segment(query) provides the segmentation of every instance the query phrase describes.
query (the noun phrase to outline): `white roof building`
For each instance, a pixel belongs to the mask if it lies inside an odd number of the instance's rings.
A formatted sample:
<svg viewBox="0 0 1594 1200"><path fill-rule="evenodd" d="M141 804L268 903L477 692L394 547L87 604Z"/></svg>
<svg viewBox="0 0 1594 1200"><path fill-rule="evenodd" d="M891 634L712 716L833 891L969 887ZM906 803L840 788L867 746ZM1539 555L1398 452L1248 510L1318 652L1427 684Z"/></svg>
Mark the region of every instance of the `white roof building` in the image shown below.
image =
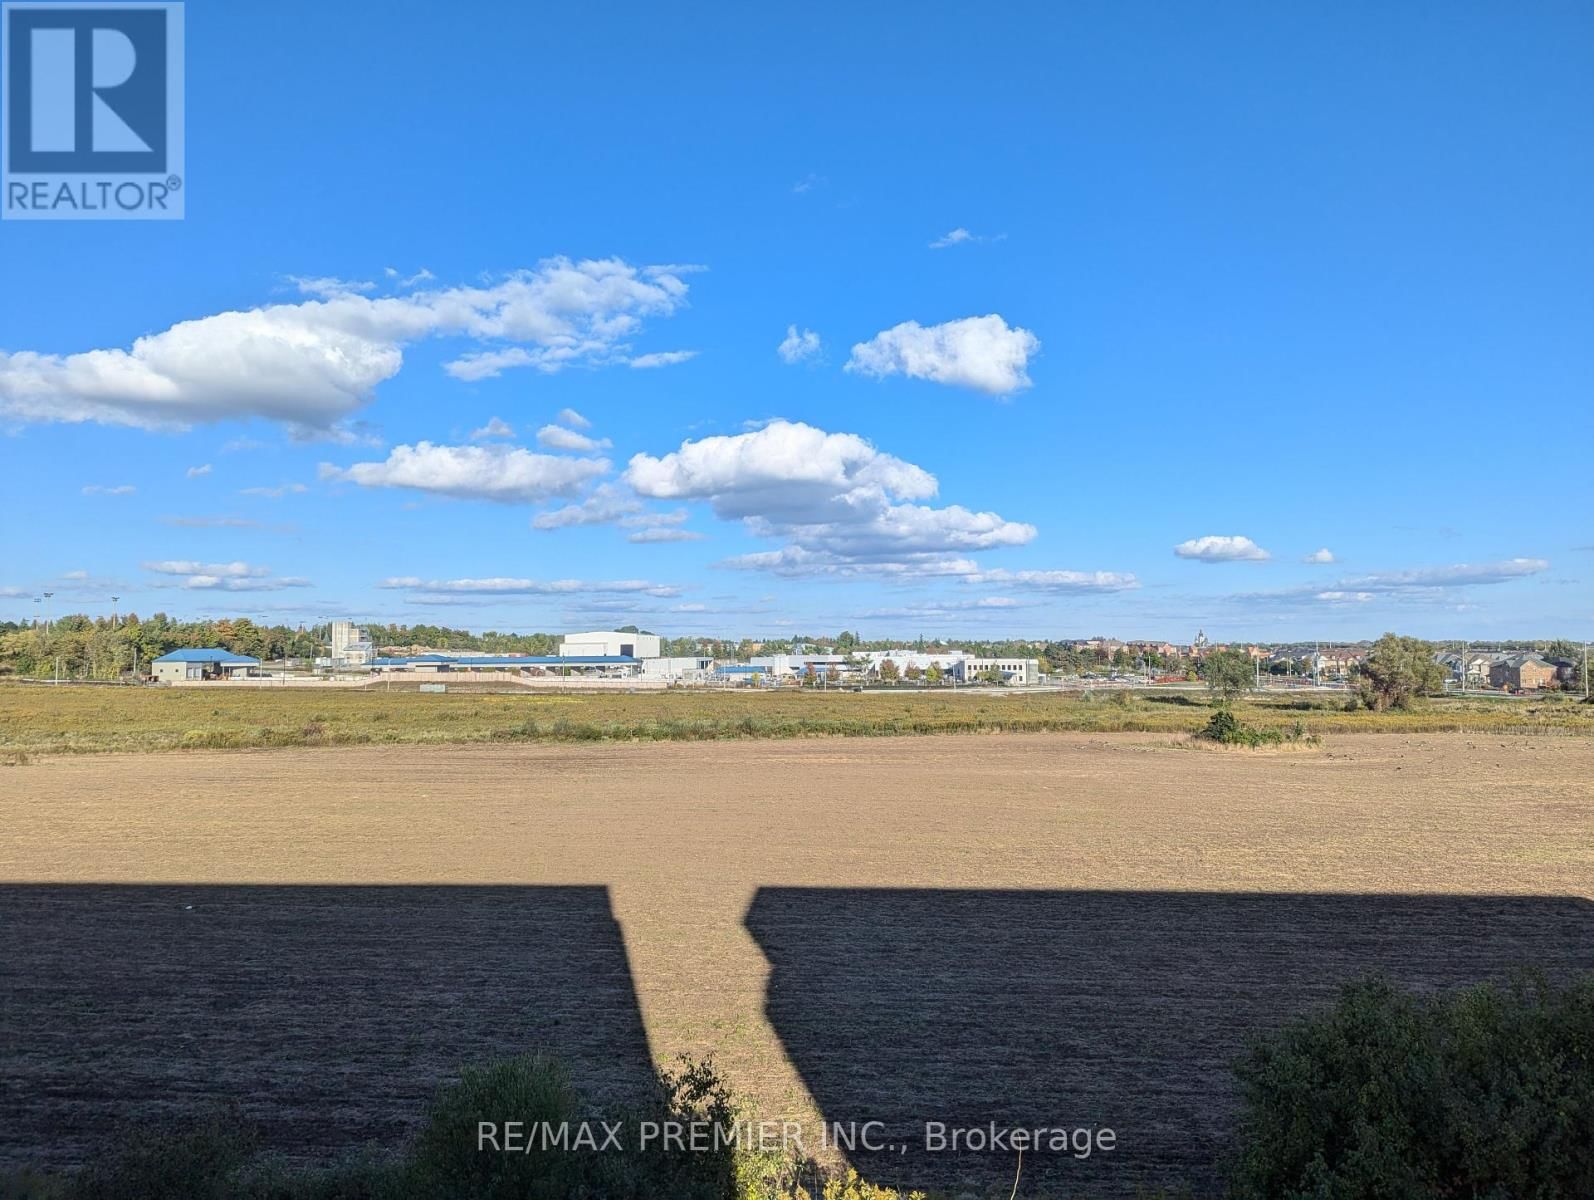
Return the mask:
<svg viewBox="0 0 1594 1200"><path fill-rule="evenodd" d="M558 653L562 657L594 656L599 657L627 657L639 659L661 658L661 639L658 635L613 631L597 631L567 634L561 642Z"/></svg>

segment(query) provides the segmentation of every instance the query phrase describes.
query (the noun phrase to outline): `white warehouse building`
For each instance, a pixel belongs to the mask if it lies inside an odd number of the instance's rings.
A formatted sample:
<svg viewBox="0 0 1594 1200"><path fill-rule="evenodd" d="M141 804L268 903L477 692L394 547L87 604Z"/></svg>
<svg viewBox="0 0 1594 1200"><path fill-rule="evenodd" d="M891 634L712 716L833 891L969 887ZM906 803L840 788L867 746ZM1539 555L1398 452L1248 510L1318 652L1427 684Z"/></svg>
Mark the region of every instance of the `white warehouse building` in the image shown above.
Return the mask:
<svg viewBox="0 0 1594 1200"><path fill-rule="evenodd" d="M625 657L639 659L655 659L661 657L661 639L658 635L612 631L596 631L567 634L561 642L558 653L560 657Z"/></svg>

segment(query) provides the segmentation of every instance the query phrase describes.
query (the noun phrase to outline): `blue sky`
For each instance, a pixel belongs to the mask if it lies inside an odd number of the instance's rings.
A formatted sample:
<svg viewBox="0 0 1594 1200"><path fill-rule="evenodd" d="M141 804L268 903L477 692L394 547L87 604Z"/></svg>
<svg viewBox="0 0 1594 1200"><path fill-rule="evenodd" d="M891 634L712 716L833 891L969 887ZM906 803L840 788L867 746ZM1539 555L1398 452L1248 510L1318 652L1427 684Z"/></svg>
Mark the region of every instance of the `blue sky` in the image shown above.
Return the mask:
<svg viewBox="0 0 1594 1200"><path fill-rule="evenodd" d="M528 630L638 623L667 634L861 630L868 636L1119 636L1259 638L1594 636L1594 529L1587 462L1594 437L1594 94L1588 5L814 5L764 14L740 5L476 6L278 3L265 8L196 0L187 5L187 218L179 222L0 222L0 616L30 618L44 589L56 611L128 609L294 622L335 616Z"/></svg>

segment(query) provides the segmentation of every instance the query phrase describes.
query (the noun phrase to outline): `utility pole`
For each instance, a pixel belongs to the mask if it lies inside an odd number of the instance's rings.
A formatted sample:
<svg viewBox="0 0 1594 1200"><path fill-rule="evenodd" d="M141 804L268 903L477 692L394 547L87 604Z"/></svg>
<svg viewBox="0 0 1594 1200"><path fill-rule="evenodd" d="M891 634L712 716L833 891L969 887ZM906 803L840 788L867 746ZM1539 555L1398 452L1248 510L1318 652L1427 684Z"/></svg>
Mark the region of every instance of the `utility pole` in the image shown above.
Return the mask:
<svg viewBox="0 0 1594 1200"><path fill-rule="evenodd" d="M1464 639L1460 665L1461 683L1461 691L1464 696L1467 690L1467 680L1469 665L1469 643Z"/></svg>
<svg viewBox="0 0 1594 1200"><path fill-rule="evenodd" d="M1589 663L1589 644L1585 641L1584 648L1583 677L1584 687L1585 702L1589 700L1590 696Z"/></svg>
<svg viewBox="0 0 1594 1200"><path fill-rule="evenodd" d="M1313 669L1314 687L1321 687L1320 670L1320 649L1318 641L1314 640Z"/></svg>

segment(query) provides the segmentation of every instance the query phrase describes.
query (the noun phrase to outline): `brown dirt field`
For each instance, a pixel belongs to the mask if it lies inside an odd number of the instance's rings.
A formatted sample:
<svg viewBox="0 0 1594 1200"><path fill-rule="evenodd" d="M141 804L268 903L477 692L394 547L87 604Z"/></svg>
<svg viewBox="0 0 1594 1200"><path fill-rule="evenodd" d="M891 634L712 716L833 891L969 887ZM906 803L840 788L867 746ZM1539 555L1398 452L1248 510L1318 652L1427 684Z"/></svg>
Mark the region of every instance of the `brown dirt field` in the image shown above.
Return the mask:
<svg viewBox="0 0 1594 1200"><path fill-rule="evenodd" d="M1190 750L1161 735L1046 734L770 742L356 748L50 758L0 772L0 1164L62 1166L80 1159L114 1119L235 1096L275 1143L309 1154L398 1136L458 1062L544 1045L562 1052L595 1094L618 1098L643 1085L651 1059L710 1052L765 1116L885 1121L892 1139L918 1141L921 1122L1112 1126L1118 1149L1081 1163L1058 1153L1027 1158L1026 1179L1108 1195L1185 1179L1205 1187L1233 1111L1227 1066L1249 1033L1326 999L1342 979L1374 966L1422 988L1500 976L1523 961L1557 972L1594 969L1594 742L1452 734L1337 736L1321 751L1255 753ZM1012 1155L859 1155L877 1180L1008 1190Z"/></svg>

